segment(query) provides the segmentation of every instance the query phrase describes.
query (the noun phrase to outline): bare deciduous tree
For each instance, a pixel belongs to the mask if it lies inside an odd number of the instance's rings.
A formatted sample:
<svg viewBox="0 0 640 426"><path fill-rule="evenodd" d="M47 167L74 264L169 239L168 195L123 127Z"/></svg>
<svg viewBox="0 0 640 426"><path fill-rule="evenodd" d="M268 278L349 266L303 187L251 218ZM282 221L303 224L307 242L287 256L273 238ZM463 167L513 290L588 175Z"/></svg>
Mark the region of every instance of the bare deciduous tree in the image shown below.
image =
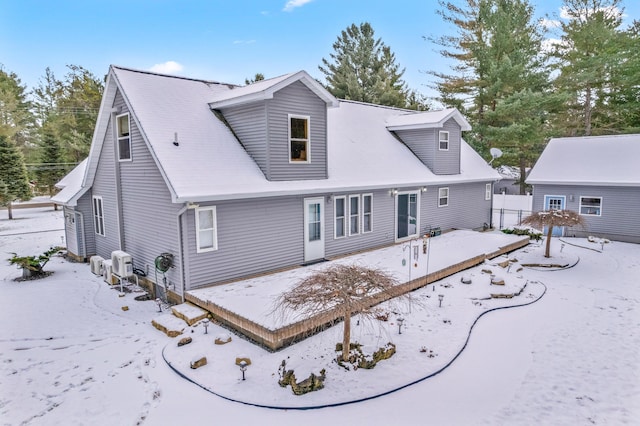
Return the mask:
<svg viewBox="0 0 640 426"><path fill-rule="evenodd" d="M347 361L349 357L351 325L351 316L355 313L372 317L376 314L368 308L372 305L394 297L409 298L408 294L397 296L393 289L397 282L395 278L386 272L357 265L335 265L317 272L306 278L278 298L276 302L276 310L282 311L291 310L310 316L334 309L343 316L344 324L342 351L342 360Z"/></svg>
<svg viewBox="0 0 640 426"><path fill-rule="evenodd" d="M547 226L547 236L545 252L545 257L550 258L550 243L554 227L561 226L584 226L585 224L584 218L574 211L570 210L550 210L548 211L541 211L535 212L530 216L522 220L522 225L529 225L541 229Z"/></svg>

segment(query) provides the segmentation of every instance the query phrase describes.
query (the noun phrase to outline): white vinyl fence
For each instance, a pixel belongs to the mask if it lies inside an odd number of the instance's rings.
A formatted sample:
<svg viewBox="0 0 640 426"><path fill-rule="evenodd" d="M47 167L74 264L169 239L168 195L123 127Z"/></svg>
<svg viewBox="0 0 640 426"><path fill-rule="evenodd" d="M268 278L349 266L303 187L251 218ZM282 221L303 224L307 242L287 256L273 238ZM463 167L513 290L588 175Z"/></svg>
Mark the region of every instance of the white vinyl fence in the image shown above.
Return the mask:
<svg viewBox="0 0 640 426"><path fill-rule="evenodd" d="M494 194L493 201L493 207L492 224L494 228L499 229L508 228L520 224L521 220L532 214L532 195L520 195Z"/></svg>

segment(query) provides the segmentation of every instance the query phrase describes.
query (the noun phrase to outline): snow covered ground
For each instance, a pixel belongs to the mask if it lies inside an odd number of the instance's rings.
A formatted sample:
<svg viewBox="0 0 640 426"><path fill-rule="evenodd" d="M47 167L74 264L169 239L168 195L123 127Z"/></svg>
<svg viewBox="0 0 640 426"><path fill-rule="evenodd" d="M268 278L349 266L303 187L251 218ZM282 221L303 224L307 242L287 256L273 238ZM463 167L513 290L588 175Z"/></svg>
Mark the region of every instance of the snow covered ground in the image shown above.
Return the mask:
<svg viewBox="0 0 640 426"><path fill-rule="evenodd" d="M234 336L230 344L213 348L212 340L223 331L211 325L205 340L202 326L193 327L194 342L177 355L176 339L170 339L149 325L158 308L154 302L137 302L130 293L123 297L89 272L89 266L55 258L46 267L54 274L42 280L15 282L21 271L0 261L0 410L0 424L126 425L131 424L159 425L224 422L234 424L333 424L343 422L374 425L395 423L456 425L549 424L636 424L640 414L640 292L637 278L640 273L640 246L614 242L603 247L580 239L568 239L560 254L560 241L553 241L554 256L579 262L566 270L525 269L520 273L530 283L520 297L534 299L544 282L548 292L537 302L527 306L488 313L479 320L464 351L451 366L438 375L382 397L350 405L302 411L259 408L225 400L176 375L162 357L179 364L203 348L211 364L193 371L200 384L217 383L206 375L216 376L239 400L262 394L277 401L278 392L289 397L290 390L277 387L277 366L286 352L290 368L300 369L299 380L305 377L302 371L318 364L312 357L327 357L342 324L286 350L271 355ZM341 391L348 400L351 394L368 395L389 389L389 382L403 383L444 362L463 342L467 334L450 332L465 320L460 313L476 315L483 310L467 298L465 310L451 305L463 286L453 277L438 284L436 294L445 293L442 309L423 291L420 297L428 317L419 317L417 305L406 312L402 335L398 335L394 316L381 328L363 328L352 337L383 344L391 340L399 346L397 355L371 369L343 373L368 377L346 385ZM62 216L48 208L15 211L15 221L0 219L0 253L38 254L62 241ZM255 359L243 383L238 367L216 368L215 359L225 351L234 356L246 351ZM328 376L325 389L301 398L329 401L339 395ZM521 262L539 258L541 247L534 244L511 255ZM438 354L432 358L418 350L424 346ZM270 357L277 364L268 368L262 360ZM307 351L315 345L317 349L313 356ZM485 303L511 303L492 300Z"/></svg>

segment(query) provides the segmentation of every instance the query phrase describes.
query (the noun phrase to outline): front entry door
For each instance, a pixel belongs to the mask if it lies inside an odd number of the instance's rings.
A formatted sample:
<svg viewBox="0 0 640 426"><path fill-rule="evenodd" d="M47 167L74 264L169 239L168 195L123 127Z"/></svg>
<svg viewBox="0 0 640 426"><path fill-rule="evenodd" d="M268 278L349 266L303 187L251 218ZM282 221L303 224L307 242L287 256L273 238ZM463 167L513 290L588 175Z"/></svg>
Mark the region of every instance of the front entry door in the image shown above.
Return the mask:
<svg viewBox="0 0 640 426"><path fill-rule="evenodd" d="M566 199L565 196L561 196L545 195L544 210L548 211L555 210L563 210L565 207L565 203ZM562 237L564 233L564 227L554 227L552 234L552 236L557 237ZM546 226L543 228L543 234L546 235L548 231Z"/></svg>
<svg viewBox="0 0 640 426"><path fill-rule="evenodd" d="M324 228L324 213L323 209L324 203L324 197L318 198L308 198L304 200L304 259L305 263L323 259L325 255Z"/></svg>

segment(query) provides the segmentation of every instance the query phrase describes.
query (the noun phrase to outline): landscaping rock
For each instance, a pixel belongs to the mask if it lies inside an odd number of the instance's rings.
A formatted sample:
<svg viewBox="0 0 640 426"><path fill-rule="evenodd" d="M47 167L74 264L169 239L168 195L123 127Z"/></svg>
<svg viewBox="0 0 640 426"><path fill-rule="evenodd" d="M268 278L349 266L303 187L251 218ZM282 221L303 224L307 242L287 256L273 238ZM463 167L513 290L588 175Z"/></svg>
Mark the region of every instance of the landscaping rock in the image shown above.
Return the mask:
<svg viewBox="0 0 640 426"><path fill-rule="evenodd" d="M248 357L243 355L239 355L235 360L235 364L239 366L242 361L244 361L248 367L249 364L250 366L251 364L251 359Z"/></svg>
<svg viewBox="0 0 640 426"><path fill-rule="evenodd" d="M206 357L202 356L204 357L199 357L195 358L191 361L190 366L192 369L196 369L201 367L207 364L207 360Z"/></svg>
<svg viewBox="0 0 640 426"><path fill-rule="evenodd" d="M223 345L231 342L232 341L232 337L228 334L220 334L215 338L214 343L217 345Z"/></svg>
<svg viewBox="0 0 640 426"><path fill-rule="evenodd" d="M186 345L192 342L192 338L190 337L185 337L181 339L180 340L176 345L180 347Z"/></svg>
<svg viewBox="0 0 640 426"><path fill-rule="evenodd" d="M121 307L122 311L128 311L129 309L129 307L127 306L123 306Z"/></svg>

